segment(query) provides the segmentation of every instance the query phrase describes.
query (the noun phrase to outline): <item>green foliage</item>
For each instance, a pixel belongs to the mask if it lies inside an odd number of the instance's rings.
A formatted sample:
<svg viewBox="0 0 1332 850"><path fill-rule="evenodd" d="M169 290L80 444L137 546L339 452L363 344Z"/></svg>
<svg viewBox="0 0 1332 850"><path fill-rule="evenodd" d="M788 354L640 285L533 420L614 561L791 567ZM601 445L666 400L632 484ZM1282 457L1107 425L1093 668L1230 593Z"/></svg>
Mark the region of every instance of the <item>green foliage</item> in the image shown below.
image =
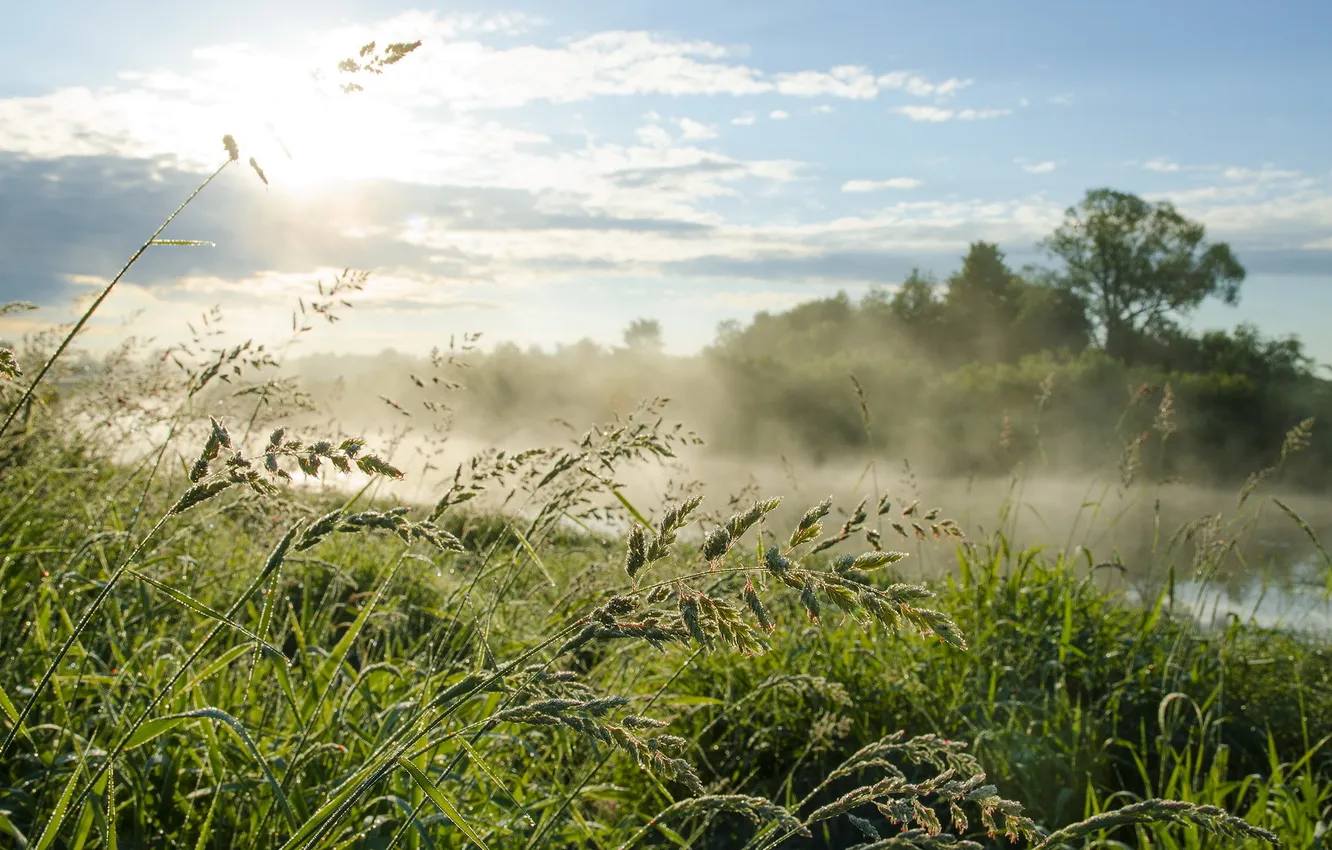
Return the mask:
<svg viewBox="0 0 1332 850"><path fill-rule="evenodd" d="M1245 271L1226 244L1207 244L1203 225L1184 218L1168 201L1152 204L1133 195L1108 189L1091 189L1080 204L1067 210L1065 222L1043 243L1046 249L1065 264L1060 276L1061 284L1084 298L1102 333L1105 350L1114 357L1134 359L1143 334L1164 328L1175 317L1196 308L1207 297L1218 296L1229 305L1237 302Z"/></svg>

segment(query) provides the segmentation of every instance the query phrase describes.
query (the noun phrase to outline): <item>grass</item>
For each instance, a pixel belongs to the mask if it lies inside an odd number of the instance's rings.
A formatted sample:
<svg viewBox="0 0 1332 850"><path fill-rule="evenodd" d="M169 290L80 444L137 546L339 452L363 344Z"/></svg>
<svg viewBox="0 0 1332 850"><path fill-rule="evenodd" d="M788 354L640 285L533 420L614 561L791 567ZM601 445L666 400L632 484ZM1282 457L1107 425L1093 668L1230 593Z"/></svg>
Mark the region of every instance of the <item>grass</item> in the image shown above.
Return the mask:
<svg viewBox="0 0 1332 850"><path fill-rule="evenodd" d="M1173 581L1139 605L1099 582L1094 559L1014 546L1016 509L1002 516L999 531L972 541L941 510L881 497L874 458L865 467L875 491L836 520L832 499L794 508L775 498L736 498L714 509L689 491L650 507L630 501L618 479L696 439L663 421L659 402L558 445L483 454L460 466L431 506L395 502L394 440L376 449L355 435L263 432L302 403L298 388L271 376L282 360L250 343L209 351L201 338L167 355L182 371L171 380L119 353L90 381L61 380L60 361L120 275L69 330L2 359L6 413L0 435L0 836L21 848L273 848L826 847L1312 846L1323 839L1332 798L1326 730L1332 729L1332 667L1327 636L1265 629L1238 620L1210 629L1174 609ZM892 541L952 548L957 568L930 586L902 581ZM1195 574L1207 581L1233 546L1215 519L1170 541L1193 541ZM413 47L392 44L381 61L369 44L352 70L378 73ZM223 414L199 414L224 379L239 383ZM1141 470L1141 443L1128 442L1120 469L1127 489ZM131 429L156 435L157 444L127 458L123 439ZM1175 406L1167 387L1155 430L1168 438ZM1282 461L1308 441L1304 422L1282 447ZM867 439L873 434L863 386L853 379ZM44 366L24 383L19 363L36 359ZM296 488L295 481L334 481L352 486ZM125 267L162 240L169 219ZM224 168L241 156L228 136ZM1274 466L1243 493L1280 475Z"/></svg>
<svg viewBox="0 0 1332 850"><path fill-rule="evenodd" d="M219 423L208 426L202 451L136 466L109 462L97 442L61 433L39 412L8 445L0 512L0 628L7 649L0 679L9 745L0 774L0 827L20 846L584 846L846 846L895 840L937 846L936 829L991 844L990 831L1075 846L1093 836L1202 847L1215 832L1242 844L1275 836L1296 847L1321 828L1332 793L1323 730L1332 729L1332 670L1326 639L1237 623L1217 632L1170 613L1166 594L1139 608L1102 589L1076 564L1035 550L1015 551L1002 535L957 546L957 571L932 589L898 582L889 574L901 555L875 549L840 557L870 522L865 508L824 529L832 504L815 505L780 532L771 499L720 522L688 523L703 507L691 499L621 537L585 532L568 520L623 503L585 464L594 458L614 469L671 449L665 437L640 422L591 431L586 440L462 474L437 508L397 509L372 495L316 491L301 500L259 475L265 452L288 474L344 468L374 455L281 435L259 442L254 464ZM492 486L520 490L522 511L469 513L457 497ZM937 513L904 509L948 534Z"/></svg>

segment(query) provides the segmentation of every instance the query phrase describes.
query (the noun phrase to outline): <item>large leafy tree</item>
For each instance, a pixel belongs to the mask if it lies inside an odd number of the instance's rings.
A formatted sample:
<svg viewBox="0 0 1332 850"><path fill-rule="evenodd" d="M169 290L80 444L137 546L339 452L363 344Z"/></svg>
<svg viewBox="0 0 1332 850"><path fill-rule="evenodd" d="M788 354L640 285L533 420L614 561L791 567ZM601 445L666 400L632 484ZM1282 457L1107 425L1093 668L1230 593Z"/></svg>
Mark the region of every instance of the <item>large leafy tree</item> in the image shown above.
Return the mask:
<svg viewBox="0 0 1332 850"><path fill-rule="evenodd" d="M1186 219L1168 202L1152 204L1136 196L1104 188L1089 191L1079 206L1068 208L1064 222L1042 245L1065 264L1059 276L1063 285L1084 299L1101 335L1102 344L1109 355L1131 361L1144 334L1171 325L1213 295L1232 305L1237 303L1245 272L1226 243L1208 244L1203 225Z"/></svg>

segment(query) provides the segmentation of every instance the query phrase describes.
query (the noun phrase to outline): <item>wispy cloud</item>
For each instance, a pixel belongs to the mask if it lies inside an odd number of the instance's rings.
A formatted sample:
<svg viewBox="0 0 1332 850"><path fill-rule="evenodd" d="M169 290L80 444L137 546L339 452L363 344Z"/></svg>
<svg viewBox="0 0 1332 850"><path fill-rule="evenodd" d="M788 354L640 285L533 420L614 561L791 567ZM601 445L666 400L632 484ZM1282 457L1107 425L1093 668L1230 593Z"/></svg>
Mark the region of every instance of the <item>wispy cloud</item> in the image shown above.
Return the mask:
<svg viewBox="0 0 1332 850"><path fill-rule="evenodd" d="M878 181L870 180L853 180L842 183L841 191L848 193L865 193L883 190L908 190L917 188L922 185L922 181L916 178L898 177Z"/></svg>
<svg viewBox="0 0 1332 850"><path fill-rule="evenodd" d="M1226 168L1222 173L1227 180L1236 181L1267 182L1276 181L1286 181L1300 177L1299 172L1281 169L1270 166L1263 166L1262 168L1256 169L1237 167Z"/></svg>
<svg viewBox="0 0 1332 850"><path fill-rule="evenodd" d="M775 91L781 94L801 97L830 96L856 100L868 100L876 98L882 91L900 91L918 97L948 98L974 83L973 79L950 78L936 82L917 72L902 70L877 75L867 67L855 65L843 65L826 72L810 70L774 75Z"/></svg>
<svg viewBox="0 0 1332 850"><path fill-rule="evenodd" d="M828 72L812 71L778 74L775 78L776 91L781 94L801 97L830 96L859 100L874 99L879 91L879 84L874 75L869 69L861 66L838 66Z"/></svg>
<svg viewBox="0 0 1332 850"><path fill-rule="evenodd" d="M897 71L879 76L876 84L883 90L900 90L919 97L933 96L942 98L951 96L975 83L973 79L950 78L936 83L917 73L906 71Z"/></svg>
<svg viewBox="0 0 1332 850"><path fill-rule="evenodd" d="M1180 168L1179 164L1162 157L1158 157L1149 160L1143 163L1142 167L1147 170L1160 173L1169 173L1178 172Z"/></svg>
<svg viewBox="0 0 1332 850"><path fill-rule="evenodd" d="M1180 166L1198 181L1209 180L1213 182L1186 188L1144 194L1146 199L1169 201L1181 207L1185 214L1198 219L1216 236L1230 241L1242 250L1251 249L1263 252L1314 250L1332 229L1332 179L1309 176L1297 171L1266 165L1260 168ZM1319 264L1327 268L1325 256Z"/></svg>
<svg viewBox="0 0 1332 850"><path fill-rule="evenodd" d="M1022 170L1030 174L1043 174L1050 173L1056 170L1057 164L1053 161L1042 161L1044 162L1022 164Z"/></svg>
<svg viewBox="0 0 1332 850"><path fill-rule="evenodd" d="M954 110L935 106L915 105L899 106L895 111L916 122L939 123L955 120L968 121L993 119L1011 114L1012 110L997 108L977 109L971 108Z"/></svg>
<svg viewBox="0 0 1332 850"><path fill-rule="evenodd" d="M773 120L784 120L790 117L790 113L784 110L778 109L770 112L768 117Z"/></svg>
<svg viewBox="0 0 1332 850"><path fill-rule="evenodd" d="M686 140L705 140L717 138L718 134L715 128L689 118L683 118L678 121L682 134L682 138Z"/></svg>

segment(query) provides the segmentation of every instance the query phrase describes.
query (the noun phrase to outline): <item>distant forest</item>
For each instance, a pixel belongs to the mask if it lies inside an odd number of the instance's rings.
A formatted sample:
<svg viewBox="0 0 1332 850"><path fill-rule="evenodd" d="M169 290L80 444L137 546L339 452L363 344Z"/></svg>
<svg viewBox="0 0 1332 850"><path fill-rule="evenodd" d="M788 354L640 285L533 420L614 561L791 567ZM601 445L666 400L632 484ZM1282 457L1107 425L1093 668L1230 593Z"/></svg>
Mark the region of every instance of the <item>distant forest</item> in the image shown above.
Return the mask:
<svg viewBox="0 0 1332 850"><path fill-rule="evenodd" d="M587 340L546 352L502 342L486 354L470 353L457 380L464 390L447 398L454 427L465 433L519 443L544 434L554 420L584 428L653 395L673 398L669 412L700 432L714 451L739 456L787 457L818 463L867 457L909 457L935 474L955 476L1004 474L1020 463L1042 463L1070 471L1119 463L1123 474L1231 481L1278 465L1295 441L1309 446L1298 469L1283 470L1288 481L1321 489L1332 458L1332 443L1317 426L1332 413L1332 387L1296 338L1267 338L1251 325L1194 335L1183 327L1188 315L1208 298L1237 304L1246 272L1228 245L1208 241L1203 226L1184 217L1169 203L1150 203L1130 194L1097 188L1067 212L1064 222L1040 244L1051 265L1012 270L996 244L974 242L956 270L942 281L918 269L899 287L875 289L856 301L845 293L719 327L713 344L696 356L663 355L659 323L645 317L624 330L624 346L608 348ZM374 358L324 357L306 363L306 379L340 385L311 388L315 398L337 398L330 413L351 419L377 394L389 413L438 408L420 378L432 364L389 351Z"/></svg>

